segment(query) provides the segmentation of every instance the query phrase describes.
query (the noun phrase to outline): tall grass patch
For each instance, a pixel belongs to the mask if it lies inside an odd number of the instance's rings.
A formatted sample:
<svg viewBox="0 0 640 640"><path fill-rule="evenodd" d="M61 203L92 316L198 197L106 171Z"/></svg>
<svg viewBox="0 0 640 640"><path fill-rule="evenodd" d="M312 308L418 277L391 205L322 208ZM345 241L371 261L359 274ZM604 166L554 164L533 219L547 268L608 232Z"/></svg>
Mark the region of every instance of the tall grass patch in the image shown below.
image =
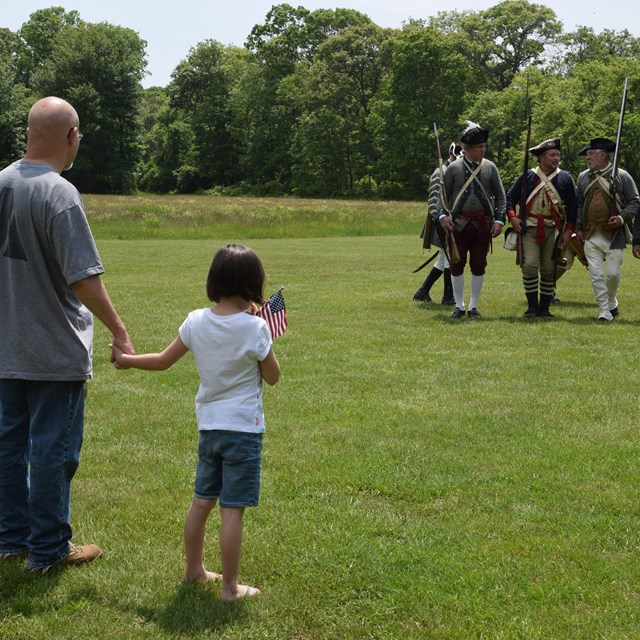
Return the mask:
<svg viewBox="0 0 640 640"><path fill-rule="evenodd" d="M86 195L84 199L92 228L97 238L114 239L212 239L224 237L261 238L300 238L334 236L373 236L417 233L427 212L424 203L412 202L311 200L294 198L259 198L208 196L163 196L143 194L132 196L112 196Z"/></svg>

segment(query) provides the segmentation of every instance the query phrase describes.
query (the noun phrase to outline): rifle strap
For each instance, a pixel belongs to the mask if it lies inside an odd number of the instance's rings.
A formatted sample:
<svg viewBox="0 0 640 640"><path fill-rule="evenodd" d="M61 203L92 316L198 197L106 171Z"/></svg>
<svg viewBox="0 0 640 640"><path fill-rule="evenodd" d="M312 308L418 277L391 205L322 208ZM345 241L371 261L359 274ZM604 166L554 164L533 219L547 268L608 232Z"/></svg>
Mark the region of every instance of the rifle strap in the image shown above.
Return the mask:
<svg viewBox="0 0 640 640"><path fill-rule="evenodd" d="M484 163L484 157L476 168L471 171L471 175L467 179L458 193L451 208L452 212L456 210L460 201L465 194L472 183L475 179L482 186L477 177ZM466 162L464 166L468 166Z"/></svg>
<svg viewBox="0 0 640 640"><path fill-rule="evenodd" d="M608 165L602 172L597 172L593 173L587 186L584 191L584 197L586 202L588 192L589 193L594 187L599 187L604 191L606 200L610 202L610 186L605 176L611 173L612 166ZM622 200L620 194L616 192L616 206L618 213L622 210Z"/></svg>
<svg viewBox="0 0 640 640"><path fill-rule="evenodd" d="M534 218L537 224L536 239L539 244L544 244L545 239L544 226L546 220L551 219L559 232L561 232L564 225L564 206L558 193L551 181L554 177L560 173L560 169L557 169L547 177L539 167L535 167L532 171L540 180L529 196L526 203L528 217ZM548 207L549 215L547 216L532 213L531 211L535 198L544 189L543 197L547 197L548 201L551 206Z"/></svg>
<svg viewBox="0 0 640 640"><path fill-rule="evenodd" d="M563 214L564 206L561 198L552 181L560 172L559 168L548 176L538 167L537 167L532 170L538 177L540 181L529 196L527 200L527 208L530 209L530 203L540 190L544 189L558 214Z"/></svg>

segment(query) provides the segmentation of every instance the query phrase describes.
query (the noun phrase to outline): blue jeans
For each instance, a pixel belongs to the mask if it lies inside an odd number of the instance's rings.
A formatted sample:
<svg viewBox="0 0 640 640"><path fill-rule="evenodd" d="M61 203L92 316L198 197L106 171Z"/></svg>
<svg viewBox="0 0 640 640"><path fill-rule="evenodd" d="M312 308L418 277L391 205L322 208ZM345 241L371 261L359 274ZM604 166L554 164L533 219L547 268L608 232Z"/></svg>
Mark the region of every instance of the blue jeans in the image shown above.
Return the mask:
<svg viewBox="0 0 640 640"><path fill-rule="evenodd" d="M0 556L9 556L28 552L28 568L43 569L56 564L69 553L72 532L70 524L70 483L78 467L83 435L84 401L82 381L60 382L0 379Z"/></svg>

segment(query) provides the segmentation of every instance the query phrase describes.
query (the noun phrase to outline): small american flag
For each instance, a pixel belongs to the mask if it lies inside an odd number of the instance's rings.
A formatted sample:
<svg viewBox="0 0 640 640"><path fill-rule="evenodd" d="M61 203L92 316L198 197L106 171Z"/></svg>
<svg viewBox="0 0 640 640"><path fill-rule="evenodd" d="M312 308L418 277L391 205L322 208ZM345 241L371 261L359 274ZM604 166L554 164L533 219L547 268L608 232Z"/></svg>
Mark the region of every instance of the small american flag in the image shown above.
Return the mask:
<svg viewBox="0 0 640 640"><path fill-rule="evenodd" d="M274 339L282 335L287 328L288 324L286 314L285 302L282 293L282 288L271 296L268 301L263 304L257 315L263 318L268 324L271 334Z"/></svg>

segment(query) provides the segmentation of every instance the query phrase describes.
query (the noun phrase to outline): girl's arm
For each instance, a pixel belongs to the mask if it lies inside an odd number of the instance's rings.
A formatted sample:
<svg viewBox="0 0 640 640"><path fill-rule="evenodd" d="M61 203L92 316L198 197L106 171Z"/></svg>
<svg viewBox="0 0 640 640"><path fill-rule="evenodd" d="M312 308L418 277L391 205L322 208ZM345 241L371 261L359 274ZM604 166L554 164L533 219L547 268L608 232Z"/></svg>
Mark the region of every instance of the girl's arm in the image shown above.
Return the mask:
<svg viewBox="0 0 640 640"><path fill-rule="evenodd" d="M134 368L148 370L166 370L189 351L178 335L171 344L160 353L156 353L135 355L125 354L115 343L109 344L117 363L123 368Z"/></svg>
<svg viewBox="0 0 640 640"><path fill-rule="evenodd" d="M281 371L279 363L272 348L271 348L268 354L264 360L260 362L260 369L262 378L270 385L275 385L279 379Z"/></svg>

